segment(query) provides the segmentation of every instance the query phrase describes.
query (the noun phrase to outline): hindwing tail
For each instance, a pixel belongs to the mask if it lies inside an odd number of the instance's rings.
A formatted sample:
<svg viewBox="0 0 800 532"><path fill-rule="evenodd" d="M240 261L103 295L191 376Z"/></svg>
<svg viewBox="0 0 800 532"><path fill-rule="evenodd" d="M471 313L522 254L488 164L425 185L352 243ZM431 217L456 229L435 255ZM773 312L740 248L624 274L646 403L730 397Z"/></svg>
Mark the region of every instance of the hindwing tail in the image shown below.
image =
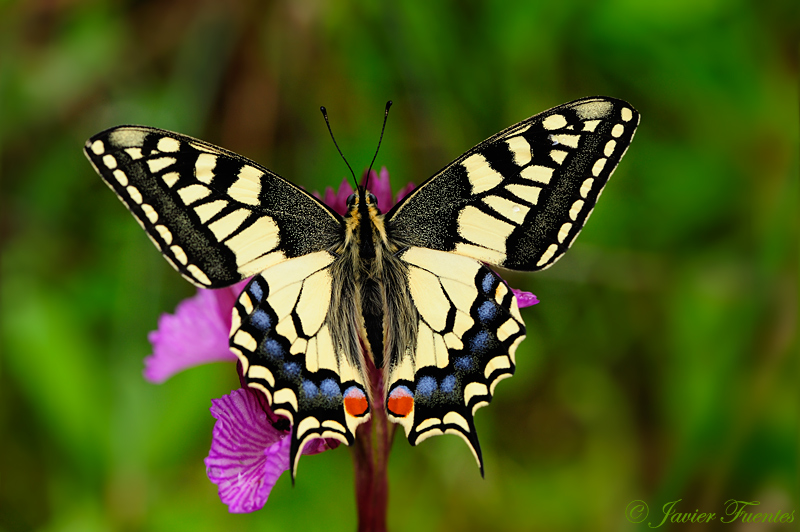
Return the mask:
<svg viewBox="0 0 800 532"><path fill-rule="evenodd" d="M482 458L473 418L477 409L488 404L499 381L512 375L515 367L514 356L517 347L525 336L525 330L514 295L499 276L473 259L422 248L410 248L399 256L408 265L408 289L418 316L416 343L408 354L396 356L390 362L386 406L391 420L402 425L411 444L415 445L431 436L447 433L455 434L466 440L483 472Z"/></svg>
<svg viewBox="0 0 800 532"><path fill-rule="evenodd" d="M335 257L327 252L321 251L282 263L254 277L246 287L235 304L230 341L231 350L239 357L248 386L261 390L266 396L274 412L287 418L292 425L291 468L293 479L296 472L301 451L307 442L315 438L332 438L350 446L354 441L356 427L370 418L368 394L361 364L334 344L332 328L339 325L331 320L330 304L333 285L329 268Z"/></svg>

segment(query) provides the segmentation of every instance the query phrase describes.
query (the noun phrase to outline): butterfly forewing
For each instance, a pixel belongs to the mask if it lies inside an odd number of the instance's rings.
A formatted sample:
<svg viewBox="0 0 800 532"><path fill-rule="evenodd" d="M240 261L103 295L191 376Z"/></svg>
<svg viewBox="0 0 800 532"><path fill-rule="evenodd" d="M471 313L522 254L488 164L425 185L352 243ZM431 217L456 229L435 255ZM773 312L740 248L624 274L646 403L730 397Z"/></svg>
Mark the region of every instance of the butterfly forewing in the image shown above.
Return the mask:
<svg viewBox="0 0 800 532"><path fill-rule="evenodd" d="M86 142L85 153L97 171L127 206L168 261L186 278L198 286L213 288L227 286L285 260L329 247L341 235L341 218L310 195L254 162L223 149L193 138L158 129L138 126L122 126L103 131Z"/></svg>
<svg viewBox="0 0 800 532"><path fill-rule="evenodd" d="M476 146L422 185L387 214L387 225L391 235L401 243L466 255L488 263L511 269L531 271L549 267L567 250L585 223L606 183L631 141L639 120L639 114L625 101L598 97L578 100L544 112L507 129Z"/></svg>

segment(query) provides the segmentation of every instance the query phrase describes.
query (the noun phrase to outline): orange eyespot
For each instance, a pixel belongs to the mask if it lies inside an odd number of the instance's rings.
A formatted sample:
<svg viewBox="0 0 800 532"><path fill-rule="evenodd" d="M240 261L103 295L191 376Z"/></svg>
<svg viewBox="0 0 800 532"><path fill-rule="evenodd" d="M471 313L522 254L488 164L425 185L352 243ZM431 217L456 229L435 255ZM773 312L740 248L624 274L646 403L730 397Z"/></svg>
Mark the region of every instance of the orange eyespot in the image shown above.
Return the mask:
<svg viewBox="0 0 800 532"><path fill-rule="evenodd" d="M364 415L368 409L368 402L366 396L362 390L354 386L352 386L346 390L344 394L344 404L346 412L350 415L356 417Z"/></svg>
<svg viewBox="0 0 800 532"><path fill-rule="evenodd" d="M387 408L390 413L398 417L404 417L411 413L414 407L414 401L413 396L408 388L404 386L397 386L390 394L387 401Z"/></svg>

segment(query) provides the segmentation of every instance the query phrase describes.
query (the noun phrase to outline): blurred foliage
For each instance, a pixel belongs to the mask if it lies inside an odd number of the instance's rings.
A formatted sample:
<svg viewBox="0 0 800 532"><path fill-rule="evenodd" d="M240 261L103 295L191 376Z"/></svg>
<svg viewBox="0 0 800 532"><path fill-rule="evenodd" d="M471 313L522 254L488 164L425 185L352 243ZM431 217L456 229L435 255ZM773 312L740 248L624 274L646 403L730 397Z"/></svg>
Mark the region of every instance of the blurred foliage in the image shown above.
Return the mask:
<svg viewBox="0 0 800 532"><path fill-rule="evenodd" d="M262 512L230 516L203 471L211 434L210 400L239 386L232 366L214 364L185 372L156 387L140 378L149 329L193 290L159 257L140 229L98 178L80 152L86 137L122 122L146 124L194 135L251 157L310 190L338 184L346 174L317 109L326 104L341 146L356 169L368 165L377 140L385 100L395 100L378 163L390 169L396 189L410 180L418 183L477 142L519 120L577 97L601 94L627 99L642 113L641 129L582 236L560 264L538 275L508 274L512 285L535 292L543 303L523 312L530 334L517 353L517 375L499 386L495 402L476 417L488 472L482 481L468 450L458 438L435 438L414 449L399 435L390 460L390 527L395 530L641 530L624 518L629 501L644 499L655 513L666 502L682 498L686 510L721 512L727 499L760 500L764 511L800 511L798 498L797 225L798 171L797 39L800 10L796 1L762 2L705 0L504 2L254 1L0 1L0 237L2 241L2 366L0 370L0 531L353 530L355 523L352 471L347 449L304 458L296 487L283 477Z"/></svg>

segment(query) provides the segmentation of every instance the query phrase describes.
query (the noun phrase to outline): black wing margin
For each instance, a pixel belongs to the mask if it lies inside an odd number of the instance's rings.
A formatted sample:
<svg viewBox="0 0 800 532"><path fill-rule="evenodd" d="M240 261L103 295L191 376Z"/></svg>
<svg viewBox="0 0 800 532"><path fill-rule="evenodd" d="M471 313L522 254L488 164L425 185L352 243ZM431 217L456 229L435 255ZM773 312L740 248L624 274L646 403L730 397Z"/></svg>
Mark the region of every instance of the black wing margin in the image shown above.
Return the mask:
<svg viewBox="0 0 800 532"><path fill-rule="evenodd" d="M84 151L97 172L128 208L166 259L189 281L204 288L218 288L232 284L285 260L328 248L341 234L341 217L311 195L249 159L202 141L173 132L142 126L120 126L101 132L87 141Z"/></svg>
<svg viewBox="0 0 800 532"><path fill-rule="evenodd" d="M386 214L386 224L392 238L401 244L457 253L509 269L530 271L548 268L567 250L589 217L603 188L630 144L639 121L639 114L629 103L604 96L580 99L551 109L512 126L476 146L428 180Z"/></svg>

